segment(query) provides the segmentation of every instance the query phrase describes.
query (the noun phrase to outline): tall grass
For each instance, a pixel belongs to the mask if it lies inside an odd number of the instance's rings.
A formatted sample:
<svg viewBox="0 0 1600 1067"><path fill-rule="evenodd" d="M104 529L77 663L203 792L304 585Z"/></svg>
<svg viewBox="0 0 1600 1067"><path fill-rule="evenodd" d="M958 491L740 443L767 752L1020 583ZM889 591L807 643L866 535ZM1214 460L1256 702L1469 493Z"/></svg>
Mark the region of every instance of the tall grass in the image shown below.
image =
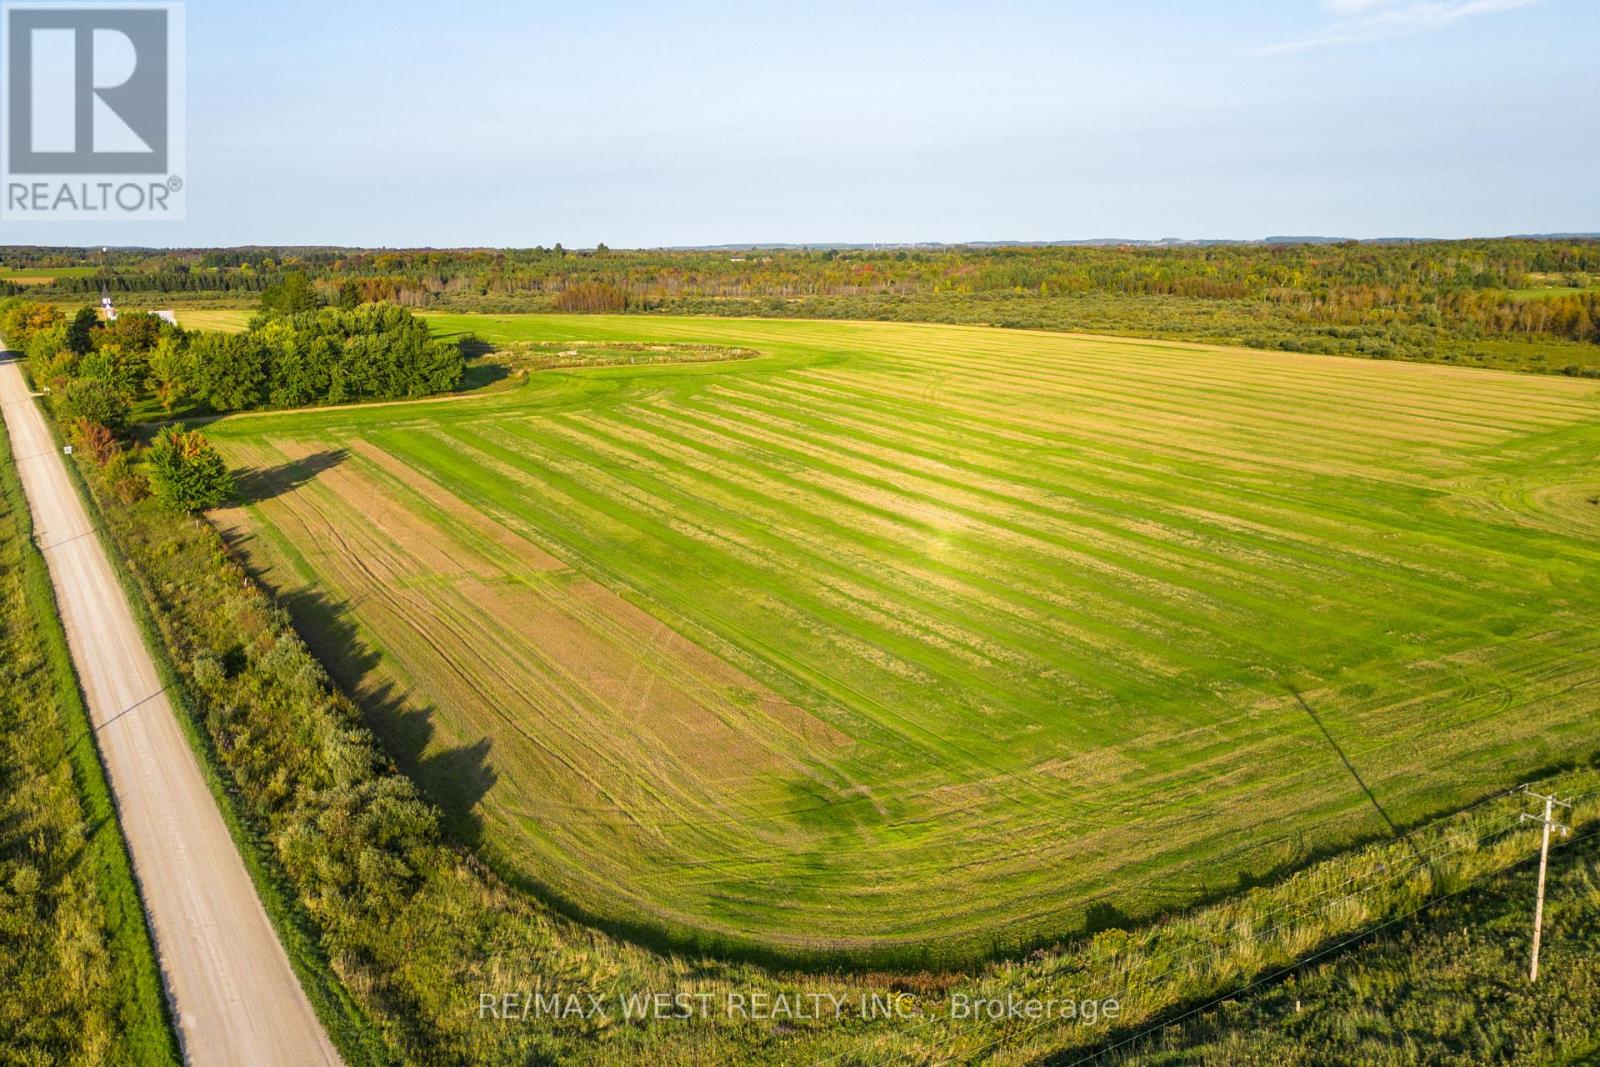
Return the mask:
<svg viewBox="0 0 1600 1067"><path fill-rule="evenodd" d="M1432 907L1412 922L1366 942L1341 957L1301 968L1286 980L1133 1039L1091 1063L1156 1067L1171 1065L1307 1067L1329 1063L1358 1063L1386 1067L1425 1063L1463 1067L1491 1064L1560 1064L1584 1062L1600 1047L1600 854L1593 838L1560 845L1552 853L1540 983L1527 981L1533 877L1532 863L1491 878Z"/></svg>
<svg viewBox="0 0 1600 1067"><path fill-rule="evenodd" d="M33 528L6 433L0 433L0 828L0 1037L0 1062L23 1064L178 1064L180 1057L142 905L59 617L45 561L33 543Z"/></svg>

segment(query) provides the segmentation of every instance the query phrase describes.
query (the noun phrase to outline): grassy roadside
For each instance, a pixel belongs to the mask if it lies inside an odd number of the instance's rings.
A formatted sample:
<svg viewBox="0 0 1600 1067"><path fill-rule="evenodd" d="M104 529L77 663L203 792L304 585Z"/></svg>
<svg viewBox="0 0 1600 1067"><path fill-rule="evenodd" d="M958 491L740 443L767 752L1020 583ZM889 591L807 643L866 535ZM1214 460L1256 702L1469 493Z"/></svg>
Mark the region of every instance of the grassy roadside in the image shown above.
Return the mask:
<svg viewBox="0 0 1600 1067"><path fill-rule="evenodd" d="M1459 1067L1489 1064L1560 1065L1590 1063L1600 1048L1600 840L1592 837L1552 850L1540 983L1530 984L1526 976L1534 865L1530 862L1488 880L1472 892L1438 903L1424 915L1335 959L1302 968L1288 980L1164 1028L1097 1061L1107 1065L1239 1067L1310 1067L1330 1063L1394 1067L1421 1062Z"/></svg>
<svg viewBox="0 0 1600 1067"><path fill-rule="evenodd" d="M0 432L0 827L0 987L0 1062L24 1064L179 1064L181 1058L139 894L69 652L45 562L33 542L33 527L6 433Z"/></svg>
<svg viewBox="0 0 1600 1067"><path fill-rule="evenodd" d="M350 998L319 945L312 922L298 904L259 836L239 809L237 787L228 780L208 735L200 728L195 695L186 680L173 666L163 634L149 605L158 601L130 567L117 544L107 543L105 524L109 503L84 476L80 458L67 464L71 479L90 513L103 521L97 529L167 693L178 713L177 723L197 755L200 769L305 993L344 1060L350 1066L391 1063L394 1059L384 1042ZM58 432L53 420L46 419L53 436Z"/></svg>

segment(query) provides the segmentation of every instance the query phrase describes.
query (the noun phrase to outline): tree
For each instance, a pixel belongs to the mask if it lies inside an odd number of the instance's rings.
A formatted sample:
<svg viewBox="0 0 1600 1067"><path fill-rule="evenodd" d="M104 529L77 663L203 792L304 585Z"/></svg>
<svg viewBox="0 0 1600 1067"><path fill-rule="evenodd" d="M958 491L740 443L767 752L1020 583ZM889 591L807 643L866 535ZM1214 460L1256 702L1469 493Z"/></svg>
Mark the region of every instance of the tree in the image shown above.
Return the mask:
<svg viewBox="0 0 1600 1067"><path fill-rule="evenodd" d="M224 412L242 410L256 406L263 400L266 375L265 353L260 343L251 334L231 335L216 333L201 333L191 344L195 381L195 393L215 410Z"/></svg>
<svg viewBox="0 0 1600 1067"><path fill-rule="evenodd" d="M262 294L261 311L273 315L290 315L316 309L322 304L305 273L293 272L285 276L283 281L267 288Z"/></svg>
<svg viewBox="0 0 1600 1067"><path fill-rule="evenodd" d="M130 351L120 344L107 342L102 339L97 348L79 361L77 375L84 378L97 378L107 382L115 388L130 402L137 397L148 374L148 364L143 356Z"/></svg>
<svg viewBox="0 0 1600 1067"><path fill-rule="evenodd" d="M188 512L196 512L219 506L234 493L234 480L221 456L198 429L190 432L171 426L158 434L147 452L150 481L156 497L169 507Z"/></svg>
<svg viewBox="0 0 1600 1067"><path fill-rule="evenodd" d="M146 312L135 311L121 313L117 319L106 322L101 328L97 340L97 346L103 346L108 343L116 343L132 354L142 357L151 352L158 343L164 332L172 329L157 316Z"/></svg>
<svg viewBox="0 0 1600 1067"><path fill-rule="evenodd" d="M67 347L75 354L81 357L89 353L94 345L94 332L99 326L98 313L92 308L86 307L79 310L68 325L66 336Z"/></svg>
<svg viewBox="0 0 1600 1067"><path fill-rule="evenodd" d="M112 383L101 378L81 377L69 381L60 400L61 414L67 419L79 419L105 427L113 433L122 433L128 425L130 410L129 401Z"/></svg>
<svg viewBox="0 0 1600 1067"><path fill-rule="evenodd" d="M0 317L0 333L6 345L15 350L26 350L36 334L49 331L64 325L65 318L60 309L54 306L30 301L7 301L6 311Z"/></svg>
<svg viewBox="0 0 1600 1067"><path fill-rule="evenodd" d="M170 414L176 405L193 394L195 387L195 369L186 340L177 331L163 335L148 358L148 383L165 411Z"/></svg>
<svg viewBox="0 0 1600 1067"><path fill-rule="evenodd" d="M360 288L354 280L346 279L340 286L338 293L337 306L340 310L348 311L356 308L363 302Z"/></svg>
<svg viewBox="0 0 1600 1067"><path fill-rule="evenodd" d="M302 315L269 319L250 333L270 355L268 371L268 402L275 407L299 407L321 402L327 398L334 369L340 358L339 338L322 325L338 312L324 311L318 314Z"/></svg>
<svg viewBox="0 0 1600 1067"><path fill-rule="evenodd" d="M48 389L59 389L77 373L79 358L67 348L65 338L66 326L63 320L52 327L31 332L26 347L29 372L36 386Z"/></svg>

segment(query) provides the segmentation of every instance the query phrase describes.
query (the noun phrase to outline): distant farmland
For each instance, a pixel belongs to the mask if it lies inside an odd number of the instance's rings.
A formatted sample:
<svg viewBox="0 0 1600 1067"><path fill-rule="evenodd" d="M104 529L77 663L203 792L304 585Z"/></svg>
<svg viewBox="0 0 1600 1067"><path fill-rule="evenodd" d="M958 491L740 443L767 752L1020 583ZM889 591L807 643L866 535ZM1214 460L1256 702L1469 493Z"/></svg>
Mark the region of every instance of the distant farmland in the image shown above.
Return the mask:
<svg viewBox="0 0 1600 1067"><path fill-rule="evenodd" d="M357 692L390 749L502 870L590 917L711 947L902 962L966 959L1169 907L1515 781L1590 744L1600 695L1600 383L1416 365L970 327L633 317L438 316L435 327L491 340L688 342L759 349L753 361L538 371L525 384L454 402L231 418L207 429L239 469L249 503L220 517L341 679Z"/></svg>
<svg viewBox="0 0 1600 1067"><path fill-rule="evenodd" d="M96 273L96 268L84 266L72 266L70 267L48 268L33 267L29 268L0 267L0 281L5 281L24 286L47 285L60 278L74 278L89 277Z"/></svg>

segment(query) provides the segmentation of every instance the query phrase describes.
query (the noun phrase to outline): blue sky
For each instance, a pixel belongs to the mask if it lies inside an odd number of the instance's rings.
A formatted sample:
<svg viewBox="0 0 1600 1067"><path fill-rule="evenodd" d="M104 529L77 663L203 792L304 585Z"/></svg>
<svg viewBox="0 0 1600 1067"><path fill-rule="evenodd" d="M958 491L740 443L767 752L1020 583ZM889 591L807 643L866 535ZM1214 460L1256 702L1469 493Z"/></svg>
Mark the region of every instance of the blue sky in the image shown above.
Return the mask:
<svg viewBox="0 0 1600 1067"><path fill-rule="evenodd" d="M1259 236L1285 234L1461 236L1600 229L1600 5L1591 0L1139 0L1042 3L562 3L190 0L188 20L188 221L181 224L0 224L0 243L470 245L642 246L763 241L918 241Z"/></svg>

